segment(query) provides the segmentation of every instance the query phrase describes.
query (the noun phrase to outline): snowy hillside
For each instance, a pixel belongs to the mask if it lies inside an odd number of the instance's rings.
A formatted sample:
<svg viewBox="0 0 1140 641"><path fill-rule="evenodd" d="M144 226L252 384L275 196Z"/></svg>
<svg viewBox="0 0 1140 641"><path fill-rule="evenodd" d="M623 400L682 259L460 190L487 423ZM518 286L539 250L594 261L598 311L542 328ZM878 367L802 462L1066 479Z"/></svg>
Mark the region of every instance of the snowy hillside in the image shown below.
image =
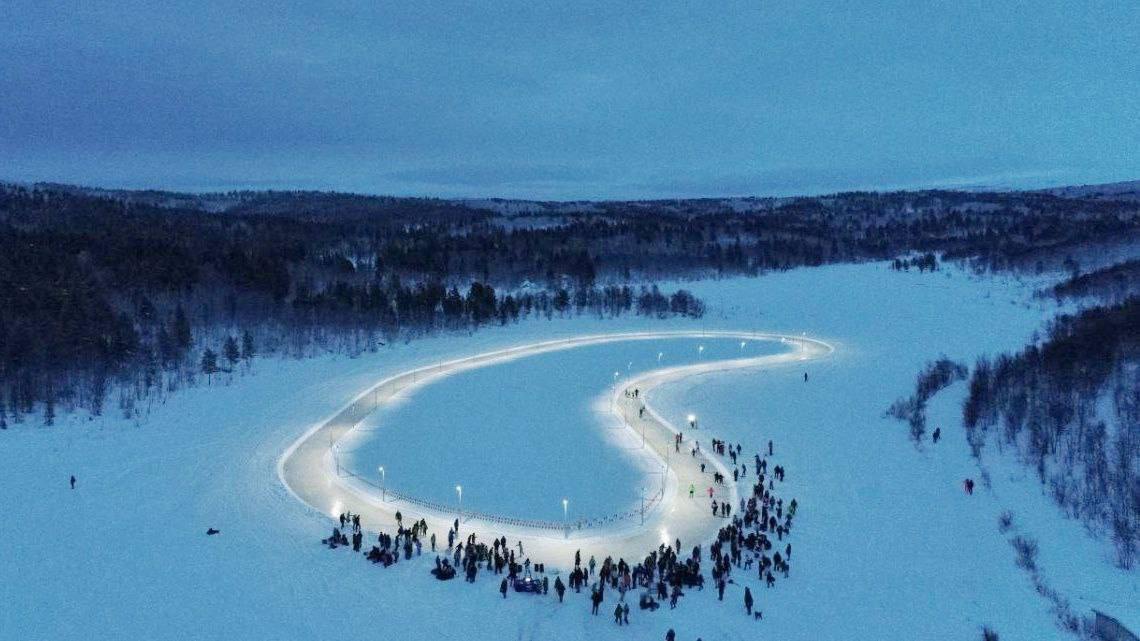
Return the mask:
<svg viewBox="0 0 1140 641"><path fill-rule="evenodd" d="M1016 563L1010 537L1020 533L1039 542L1039 575L1082 615L1094 607L1140 627L1140 575L1112 568L1108 546L1062 515L1020 467L987 451L992 487L986 486L961 430L962 383L935 396L928 410L930 425L942 427L943 441L915 449L904 425L883 415L890 402L913 391L915 373L939 354L971 364L977 356L1018 348L1055 312L1054 303L1032 298L1032 287L1012 279L980 278L949 267L933 274L893 272L883 262L795 270L756 278L685 282L709 307L704 319L543 319L392 345L355 359L331 356L300 360L254 360L254 375L180 391L142 423L61 415L52 429L24 423L0 434L0 537L6 543L0 570L0 639L464 639L662 639L673 628L679 639L975 639L986 625L1006 640L1063 638L1050 602ZM768 590L753 573L740 572L719 604L715 589L688 590L676 610L639 611L633 597L630 630L613 625L613 594L593 618L586 593L556 597L498 593L498 578L482 576L473 584L433 580L431 555L383 569L346 550L320 546L333 521L295 500L278 479L277 462L290 444L378 380L409 368L527 342L599 332L647 329L771 331L820 337L837 347L829 359L799 367L700 375L659 387L648 401L668 419L682 424L690 412L700 415L701 429L755 452L774 442L774 460L788 470L785 494L800 501L790 575ZM634 359L624 348L600 348L461 374L409 396L402 405L372 419L377 426L402 425L377 443L386 449L350 452L349 465L389 465L420 492L452 487L454 474L477 477L487 497L508 497L511 509L535 511L538 494L558 492L549 482L564 475L570 492L626 502L639 475L596 433L605 426L590 417L589 402L607 392L606 375ZM544 479L530 498L515 492L521 480L508 463ZM555 394L528 389L562 374L579 381ZM741 593L749 586L764 620L745 616ZM466 419L488 431L460 437L449 428ZM492 432L507 435L503 452L490 453ZM961 490L966 477L980 481L972 496ZM1014 529L1001 530L999 516L1011 511ZM544 411L558 420L534 420Z"/></svg>

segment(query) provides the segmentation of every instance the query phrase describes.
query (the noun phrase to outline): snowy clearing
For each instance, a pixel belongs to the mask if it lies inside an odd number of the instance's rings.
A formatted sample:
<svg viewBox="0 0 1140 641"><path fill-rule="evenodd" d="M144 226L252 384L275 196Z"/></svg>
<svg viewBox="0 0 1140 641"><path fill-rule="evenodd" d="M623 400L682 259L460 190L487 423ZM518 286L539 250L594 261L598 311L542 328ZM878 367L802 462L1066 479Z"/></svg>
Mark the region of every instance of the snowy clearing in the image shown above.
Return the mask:
<svg viewBox="0 0 1140 641"><path fill-rule="evenodd" d="M1011 510L1021 531L1039 540L1043 575L1079 607L1098 607L1126 621L1140 618L1138 577L1108 565L1108 547L1065 518L1018 467L994 466L994 484L965 497L960 481L981 474L960 432L961 385L935 396L929 410L931 425L942 425L945 441L916 452L903 425L882 415L891 401L912 391L916 372L941 354L970 363L980 354L1019 348L1055 311L1052 303L1031 299L1032 287L1015 279L979 277L951 268L932 274L892 273L882 263L803 269L761 277L685 283L710 304L705 320L557 319L415 341L354 359L329 355L304 361L266 359L255 363L255 375L177 393L139 425L113 418L61 417L54 429L23 423L0 435L0 535L6 543L0 573L0 639L278 639L391 638L487 640L510 639L660 639L672 627L681 639L974 639L987 624L1007 640L1064 638L996 524L1001 512ZM771 437L801 504L791 576L769 591L752 584L765 617L761 623L745 617L737 585L717 604L715 591L691 592L676 611L634 612L630 630L591 616L585 595L500 598L493 580L470 585L435 582L428 559L381 570L352 555L318 545L332 523L294 498L277 477L277 460L296 439L383 378L417 367L525 343L620 331L706 331L740 329L818 336L837 346L836 354L811 366L808 385L794 372L704 374L659 387L651 400L666 420L697 412L703 429L756 450ZM68 474L79 477L76 491L67 490ZM217 537L204 536L207 526L222 530Z"/></svg>

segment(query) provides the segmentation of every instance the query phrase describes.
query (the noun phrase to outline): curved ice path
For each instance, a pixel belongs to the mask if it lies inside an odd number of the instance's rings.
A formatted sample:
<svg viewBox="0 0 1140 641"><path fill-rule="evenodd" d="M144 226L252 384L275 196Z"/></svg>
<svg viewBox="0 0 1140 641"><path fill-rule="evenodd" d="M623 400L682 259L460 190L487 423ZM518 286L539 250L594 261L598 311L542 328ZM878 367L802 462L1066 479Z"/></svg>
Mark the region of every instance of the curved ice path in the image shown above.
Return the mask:
<svg viewBox="0 0 1140 641"><path fill-rule="evenodd" d="M688 483L708 484L708 474L699 473L700 462L726 471L717 457L672 455L672 435L678 429L649 409L644 419L638 419L639 402L623 398L624 389L638 387L645 392L660 384L704 372L786 365L825 356L834 350L829 344L811 338L742 332L647 332L588 336L526 345L418 368L380 381L330 418L313 426L285 451L278 463L278 475L292 495L325 515L334 515L347 509L359 514L366 529L392 529L396 511L402 511L406 519L425 519L433 531L445 532L457 516L462 519L461 533L478 532L481 537L505 535L525 541L528 556L554 564L565 563L576 548L584 554L617 555L635 558L658 544L678 538L685 544L711 540L724 521L711 515L704 502L687 499ZM651 513L643 516L644 523L626 521L613 527L602 526L576 531L552 531L548 527L473 518L454 504L439 505L382 496L375 482L341 473L338 457L333 455L338 443L371 412L395 399L400 393L460 371L536 354L595 344L680 337L730 337L740 340L778 340L791 344L794 349L779 354L711 361L654 370L613 387L613 408L626 432L645 439L644 447L669 467L664 495ZM736 502L736 486L731 482L717 489L717 499Z"/></svg>

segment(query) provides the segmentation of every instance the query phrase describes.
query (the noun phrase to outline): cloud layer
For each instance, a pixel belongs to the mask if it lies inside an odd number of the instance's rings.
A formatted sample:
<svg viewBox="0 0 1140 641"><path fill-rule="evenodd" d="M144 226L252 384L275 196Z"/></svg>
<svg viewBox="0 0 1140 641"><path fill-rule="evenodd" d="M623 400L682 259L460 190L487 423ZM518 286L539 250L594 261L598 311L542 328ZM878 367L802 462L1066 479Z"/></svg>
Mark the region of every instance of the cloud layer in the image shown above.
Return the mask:
<svg viewBox="0 0 1140 641"><path fill-rule="evenodd" d="M931 184L1041 184L1107 181L1140 177L1140 28L1140 4L1035 3L1031 10L982 1L882 3L873 8L807 3L438 3L240 3L204 0L159 3L125 0L78 4L13 0L0 7L0 178L179 189L310 188L408 194L550 198L615 198L788 193Z"/></svg>

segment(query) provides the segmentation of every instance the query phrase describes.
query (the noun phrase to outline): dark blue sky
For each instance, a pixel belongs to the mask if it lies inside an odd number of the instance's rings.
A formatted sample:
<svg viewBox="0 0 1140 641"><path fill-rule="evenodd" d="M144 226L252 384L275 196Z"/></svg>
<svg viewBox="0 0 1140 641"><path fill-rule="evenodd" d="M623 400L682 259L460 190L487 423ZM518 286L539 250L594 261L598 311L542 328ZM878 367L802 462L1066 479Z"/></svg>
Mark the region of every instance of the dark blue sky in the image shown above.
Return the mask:
<svg viewBox="0 0 1140 641"><path fill-rule="evenodd" d="M944 1L909 0L856 8L856 3L497 2L493 3L280 2L111 0L102 2L4 1L0 9L0 179L60 181L107 186L203 190L294 187L421 195L556 198L615 198L800 193L871 187L938 185L1028 186L1140 179L1140 3Z"/></svg>

